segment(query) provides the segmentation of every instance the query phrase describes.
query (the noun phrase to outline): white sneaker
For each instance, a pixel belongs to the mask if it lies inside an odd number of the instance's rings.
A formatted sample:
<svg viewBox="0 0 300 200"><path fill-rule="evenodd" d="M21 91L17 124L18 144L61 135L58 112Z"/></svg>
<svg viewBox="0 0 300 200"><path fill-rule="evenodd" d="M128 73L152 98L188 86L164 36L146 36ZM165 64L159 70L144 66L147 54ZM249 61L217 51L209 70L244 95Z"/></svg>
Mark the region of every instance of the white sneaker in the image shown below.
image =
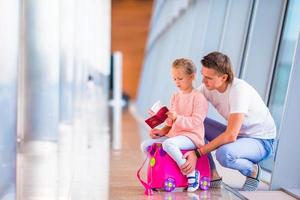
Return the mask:
<svg viewBox="0 0 300 200"><path fill-rule="evenodd" d="M199 178L200 180L200 172L196 170L195 172L195 176L189 176L187 177L188 181L188 186L187 190L188 192L192 192L196 191L199 187L200 183Z"/></svg>

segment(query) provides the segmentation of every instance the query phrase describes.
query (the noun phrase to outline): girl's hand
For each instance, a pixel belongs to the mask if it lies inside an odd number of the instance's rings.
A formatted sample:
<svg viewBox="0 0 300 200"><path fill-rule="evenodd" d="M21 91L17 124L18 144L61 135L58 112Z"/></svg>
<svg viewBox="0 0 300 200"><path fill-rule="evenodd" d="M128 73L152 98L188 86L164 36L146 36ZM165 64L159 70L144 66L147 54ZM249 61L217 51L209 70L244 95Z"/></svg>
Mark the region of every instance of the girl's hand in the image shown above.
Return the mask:
<svg viewBox="0 0 300 200"><path fill-rule="evenodd" d="M166 121L166 125L170 127L173 125L173 120L171 118L167 118Z"/></svg>
<svg viewBox="0 0 300 200"><path fill-rule="evenodd" d="M164 135L160 129L152 129L149 134L152 139L155 139L163 136Z"/></svg>
<svg viewBox="0 0 300 200"><path fill-rule="evenodd" d="M173 111L170 111L165 114L169 117L167 118L169 118L174 122L177 118L177 113Z"/></svg>

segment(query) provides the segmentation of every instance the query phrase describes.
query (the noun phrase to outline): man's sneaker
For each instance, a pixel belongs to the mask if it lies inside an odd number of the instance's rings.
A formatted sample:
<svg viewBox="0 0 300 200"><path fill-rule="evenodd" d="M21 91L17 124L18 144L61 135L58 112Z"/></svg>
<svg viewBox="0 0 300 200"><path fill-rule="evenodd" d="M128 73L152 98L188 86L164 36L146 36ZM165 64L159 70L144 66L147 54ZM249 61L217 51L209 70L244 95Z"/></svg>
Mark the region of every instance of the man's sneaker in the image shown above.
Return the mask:
<svg viewBox="0 0 300 200"><path fill-rule="evenodd" d="M220 178L210 181L210 188L221 188L222 182L222 178Z"/></svg>
<svg viewBox="0 0 300 200"><path fill-rule="evenodd" d="M258 187L260 180L261 169L259 165L256 166L258 166L258 170L257 175L255 178L251 177L246 177L246 180L241 190L244 191L256 191Z"/></svg>
<svg viewBox="0 0 300 200"><path fill-rule="evenodd" d="M196 191L199 187L200 183L199 184L200 175L199 171L196 170L195 172L195 176L189 176L187 177L188 181L188 186L187 190L188 192L192 192Z"/></svg>

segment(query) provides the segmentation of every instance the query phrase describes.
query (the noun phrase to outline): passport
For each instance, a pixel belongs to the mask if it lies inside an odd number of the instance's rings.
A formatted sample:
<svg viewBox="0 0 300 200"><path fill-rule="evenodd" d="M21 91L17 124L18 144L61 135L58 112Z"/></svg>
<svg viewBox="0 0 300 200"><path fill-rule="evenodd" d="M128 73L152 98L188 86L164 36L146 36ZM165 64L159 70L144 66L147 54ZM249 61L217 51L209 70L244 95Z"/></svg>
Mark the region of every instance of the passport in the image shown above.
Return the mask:
<svg viewBox="0 0 300 200"><path fill-rule="evenodd" d="M167 119L167 117L166 113L169 111L167 107L166 106L162 106L160 102L158 101L151 107L151 111L155 114L154 115L144 121L152 128L152 129L161 124Z"/></svg>

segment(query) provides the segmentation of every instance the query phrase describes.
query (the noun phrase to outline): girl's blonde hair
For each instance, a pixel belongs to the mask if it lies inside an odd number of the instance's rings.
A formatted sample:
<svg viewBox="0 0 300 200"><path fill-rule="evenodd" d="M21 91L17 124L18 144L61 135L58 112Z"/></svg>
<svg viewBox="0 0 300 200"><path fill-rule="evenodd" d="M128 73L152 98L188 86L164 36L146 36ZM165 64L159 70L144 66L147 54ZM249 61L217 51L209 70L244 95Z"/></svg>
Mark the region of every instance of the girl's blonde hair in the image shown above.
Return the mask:
<svg viewBox="0 0 300 200"><path fill-rule="evenodd" d="M180 58L173 61L172 67L176 69L181 68L183 68L188 75L190 75L194 73L196 73L196 67L194 63L193 64L192 60L184 58Z"/></svg>

